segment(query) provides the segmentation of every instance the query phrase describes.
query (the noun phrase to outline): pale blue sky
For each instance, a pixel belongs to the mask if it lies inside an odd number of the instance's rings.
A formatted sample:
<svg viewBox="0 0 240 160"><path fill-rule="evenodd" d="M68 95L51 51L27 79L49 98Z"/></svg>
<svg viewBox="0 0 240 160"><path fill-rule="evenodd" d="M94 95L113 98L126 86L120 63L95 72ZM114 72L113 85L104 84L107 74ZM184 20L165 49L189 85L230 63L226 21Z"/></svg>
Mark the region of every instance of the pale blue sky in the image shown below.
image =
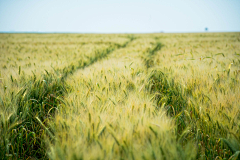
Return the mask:
<svg viewBox="0 0 240 160"><path fill-rule="evenodd" d="M164 31L165 32L203 32L206 26L210 32L240 31L240 0L84 0L86 1L80 0L0 0L0 32L6 32L10 31L21 32L66 32L89 33L147 33Z"/></svg>

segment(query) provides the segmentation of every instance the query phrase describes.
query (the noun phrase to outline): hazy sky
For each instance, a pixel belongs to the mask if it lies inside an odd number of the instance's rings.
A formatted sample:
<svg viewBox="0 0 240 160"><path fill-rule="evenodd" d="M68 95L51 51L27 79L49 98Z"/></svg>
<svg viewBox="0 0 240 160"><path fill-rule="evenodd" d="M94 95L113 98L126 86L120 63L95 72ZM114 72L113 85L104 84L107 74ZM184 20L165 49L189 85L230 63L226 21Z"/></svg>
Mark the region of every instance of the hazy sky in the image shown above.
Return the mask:
<svg viewBox="0 0 240 160"><path fill-rule="evenodd" d="M0 0L0 32L12 31L23 32L68 32L91 33L130 33L163 32L203 32L207 26L210 32L233 31L240 31L240 0L83 0Z"/></svg>

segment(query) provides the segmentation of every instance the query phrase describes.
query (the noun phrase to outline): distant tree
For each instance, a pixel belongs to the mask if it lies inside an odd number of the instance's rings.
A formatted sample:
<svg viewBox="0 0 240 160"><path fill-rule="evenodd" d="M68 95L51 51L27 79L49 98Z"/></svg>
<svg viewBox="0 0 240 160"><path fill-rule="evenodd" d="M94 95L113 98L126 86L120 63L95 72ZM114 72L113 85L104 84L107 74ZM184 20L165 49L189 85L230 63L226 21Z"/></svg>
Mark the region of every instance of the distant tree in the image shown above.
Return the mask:
<svg viewBox="0 0 240 160"><path fill-rule="evenodd" d="M205 29L206 33L208 30L207 26Z"/></svg>

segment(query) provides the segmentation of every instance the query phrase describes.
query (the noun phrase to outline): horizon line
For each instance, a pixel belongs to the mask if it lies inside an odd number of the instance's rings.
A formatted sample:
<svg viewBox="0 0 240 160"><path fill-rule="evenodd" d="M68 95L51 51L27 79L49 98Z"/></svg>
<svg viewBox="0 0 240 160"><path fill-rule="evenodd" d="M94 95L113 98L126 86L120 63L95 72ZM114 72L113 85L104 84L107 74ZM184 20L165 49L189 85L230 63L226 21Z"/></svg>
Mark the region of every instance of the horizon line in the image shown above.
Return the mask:
<svg viewBox="0 0 240 160"><path fill-rule="evenodd" d="M4 33L15 34L148 34L165 33L236 33L240 32L240 30L238 31L199 31L193 32L195 31L183 32L166 32L162 31L156 32L62 32L60 31L61 32L47 31L0 31L0 34L6 34Z"/></svg>

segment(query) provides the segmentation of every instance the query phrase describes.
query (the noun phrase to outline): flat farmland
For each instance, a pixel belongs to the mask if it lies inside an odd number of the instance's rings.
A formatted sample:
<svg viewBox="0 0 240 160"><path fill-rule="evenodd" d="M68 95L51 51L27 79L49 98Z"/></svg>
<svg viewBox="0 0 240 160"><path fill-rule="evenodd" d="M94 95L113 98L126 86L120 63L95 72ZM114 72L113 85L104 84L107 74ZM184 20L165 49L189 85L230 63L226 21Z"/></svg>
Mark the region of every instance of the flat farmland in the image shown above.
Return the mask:
<svg viewBox="0 0 240 160"><path fill-rule="evenodd" d="M4 159L240 159L240 33L231 33L184 33L173 34L167 33L145 34L0 34L0 156Z"/></svg>

